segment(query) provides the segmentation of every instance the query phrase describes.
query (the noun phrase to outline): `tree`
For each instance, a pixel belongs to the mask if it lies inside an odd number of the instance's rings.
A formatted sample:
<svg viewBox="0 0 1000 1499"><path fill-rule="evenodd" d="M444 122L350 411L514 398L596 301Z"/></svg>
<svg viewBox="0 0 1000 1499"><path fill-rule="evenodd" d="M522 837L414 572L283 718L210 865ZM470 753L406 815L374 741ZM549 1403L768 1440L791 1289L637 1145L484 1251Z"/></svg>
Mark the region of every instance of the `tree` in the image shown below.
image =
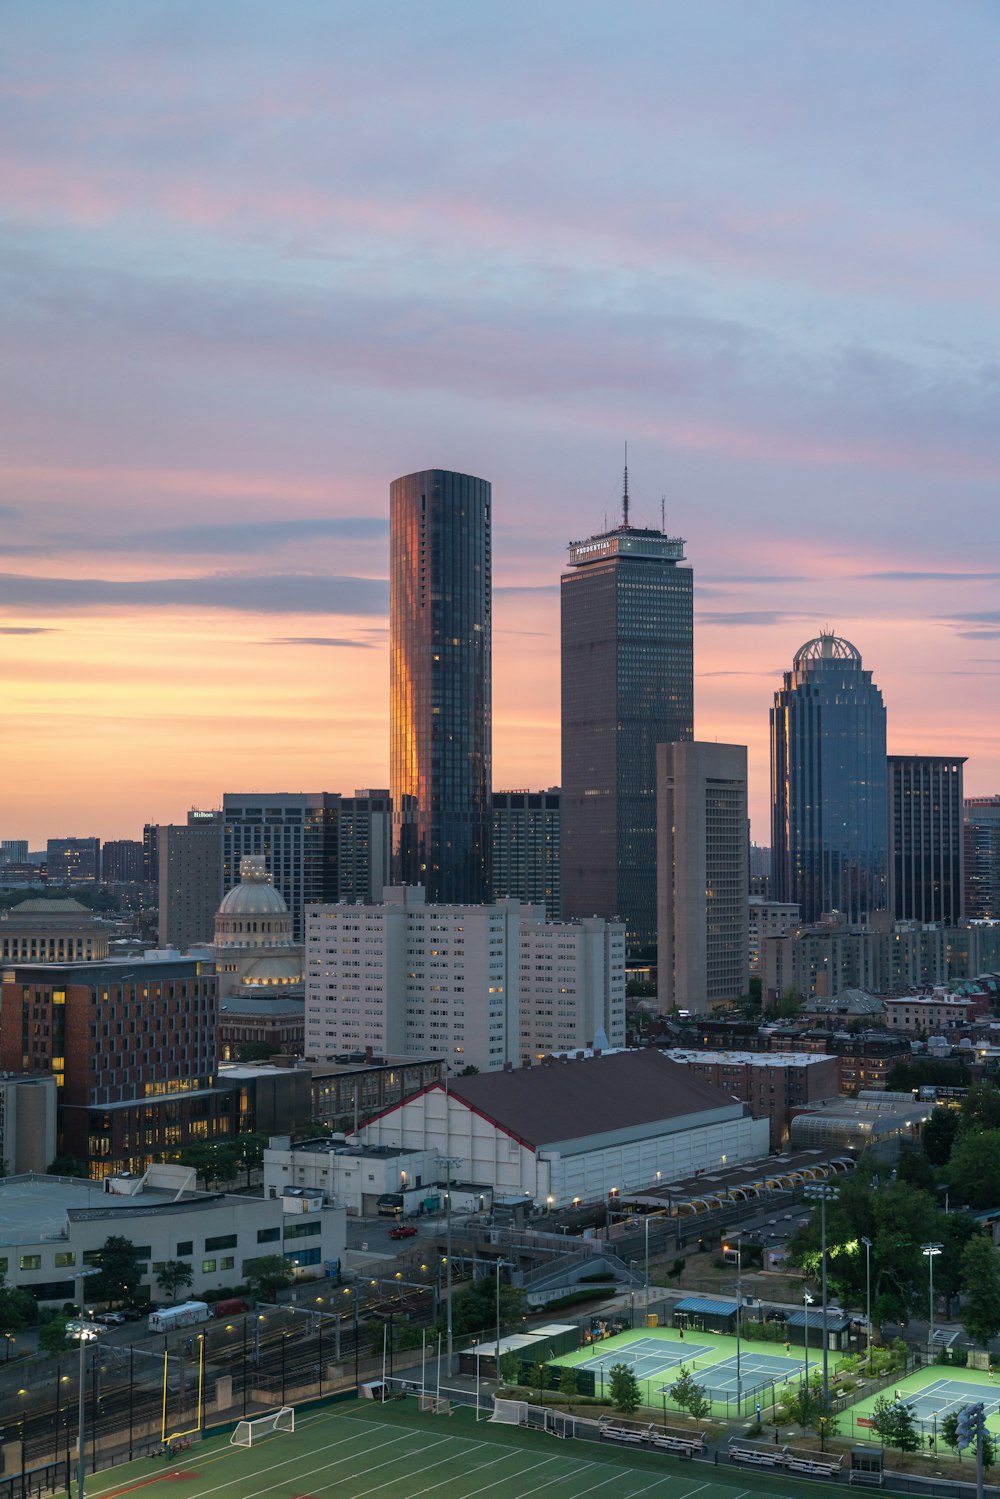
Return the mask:
<svg viewBox="0 0 1000 1499"><path fill-rule="evenodd" d="M250 1187L252 1171L261 1169L263 1162L263 1155L268 1143L267 1136L257 1133L240 1134L235 1143L235 1159L246 1173L246 1186Z"/></svg>
<svg viewBox="0 0 1000 1499"><path fill-rule="evenodd" d="M991 1083L980 1083L971 1086L962 1102L960 1112L960 1129L963 1134L968 1130L984 1130L993 1131L1000 1130L1000 1091Z"/></svg>
<svg viewBox="0 0 1000 1499"><path fill-rule="evenodd" d="M921 1142L925 1155L932 1166L939 1167L946 1166L950 1159L953 1146L958 1130L960 1121L958 1111L948 1108L936 1107L932 1111L921 1132Z"/></svg>
<svg viewBox="0 0 1000 1499"><path fill-rule="evenodd" d="M205 1191L209 1189L209 1182L230 1181L235 1174L239 1158L239 1148L236 1142L226 1141L194 1141L179 1152L179 1163L195 1170L197 1176L203 1179Z"/></svg>
<svg viewBox="0 0 1000 1499"><path fill-rule="evenodd" d="M559 1382L559 1391L570 1403L579 1393L578 1378L577 1371L569 1365L561 1367Z"/></svg>
<svg viewBox="0 0 1000 1499"><path fill-rule="evenodd" d="M38 1335L38 1344L39 1350L52 1356L56 1356L66 1351L68 1343L66 1332L67 1326L67 1320L62 1317L56 1317L45 1323L40 1329Z"/></svg>
<svg viewBox="0 0 1000 1499"><path fill-rule="evenodd" d="M176 1300L180 1291L191 1286L193 1279L193 1270L190 1263L178 1259L171 1259L164 1262L156 1275L156 1281L169 1301Z"/></svg>
<svg viewBox="0 0 1000 1499"><path fill-rule="evenodd" d="M90 1172L88 1163L70 1155L57 1155L46 1168L46 1173L56 1176L85 1178L89 1180Z"/></svg>
<svg viewBox="0 0 1000 1499"><path fill-rule="evenodd" d="M622 1363L618 1363L611 1366L609 1373L609 1386L612 1403L617 1411L624 1415L631 1415L639 1407L641 1400L639 1385L635 1375L630 1367Z"/></svg>
<svg viewBox="0 0 1000 1499"><path fill-rule="evenodd" d="M931 1241L952 1242L950 1223L961 1215L945 1215L930 1194L889 1176L885 1165L863 1155L851 1177L839 1181L839 1197L827 1205L828 1276L837 1294L849 1305L864 1308L866 1292L866 1253L862 1238L872 1240L871 1265L874 1321L906 1321L913 1312L926 1312L927 1270L920 1244ZM808 1223L789 1240L789 1255L795 1263L817 1277L820 1270L820 1210L817 1204Z"/></svg>
<svg viewBox="0 0 1000 1499"><path fill-rule="evenodd" d="M461 1077L466 1077L479 1075L479 1068L473 1064L470 1063L465 1066L457 1075Z"/></svg>
<svg viewBox="0 0 1000 1499"><path fill-rule="evenodd" d="M706 1387L697 1383L688 1367L682 1363L679 1370L679 1376L676 1382L670 1387L668 1392L673 1402L679 1409L687 1411L694 1419L703 1419L710 1413L711 1402L707 1395Z"/></svg>
<svg viewBox="0 0 1000 1499"><path fill-rule="evenodd" d="M4 1272L0 1269L0 1330L5 1333L17 1333L37 1321L38 1312L37 1303L29 1293L21 1289L7 1285Z"/></svg>
<svg viewBox="0 0 1000 1499"><path fill-rule="evenodd" d="M279 1052L280 1048L275 1044L262 1040L245 1042L237 1048L237 1060L242 1063L266 1061Z"/></svg>
<svg viewBox="0 0 1000 1499"><path fill-rule="evenodd" d="M884 1395L880 1395L875 1402L871 1419L872 1426L884 1444L898 1448L900 1452L912 1452L918 1450L921 1444L921 1438L916 1426L915 1408L901 1400L891 1402Z"/></svg>
<svg viewBox="0 0 1000 1499"><path fill-rule="evenodd" d="M961 1316L964 1328L971 1340L986 1345L1000 1330L1000 1253L985 1235L975 1235L965 1246L960 1260L961 1280L964 1297Z"/></svg>
<svg viewBox="0 0 1000 1499"><path fill-rule="evenodd" d="M99 1253L99 1274L90 1281L89 1300L116 1303L127 1302L135 1298L142 1278L143 1270L133 1243L123 1236L114 1235L107 1237Z"/></svg>
<svg viewBox="0 0 1000 1499"><path fill-rule="evenodd" d="M265 1300L277 1291L287 1287L293 1283L294 1277L292 1267L281 1254L271 1254L244 1262L244 1279L258 1300Z"/></svg>
<svg viewBox="0 0 1000 1499"><path fill-rule="evenodd" d="M482 1277L452 1296L452 1333L475 1334L494 1329L496 1322L496 1282L494 1274ZM501 1282L500 1291L500 1317L501 1331L520 1324L524 1309L524 1291ZM447 1310L443 1307L435 1324L435 1330L445 1331L447 1324Z"/></svg>
<svg viewBox="0 0 1000 1499"><path fill-rule="evenodd" d="M937 1185L934 1170L926 1154L919 1147L909 1146L901 1150L897 1167L897 1179L930 1194L934 1193Z"/></svg>
<svg viewBox="0 0 1000 1499"><path fill-rule="evenodd" d="M781 1018L791 1019L798 1015L802 1007L802 1002L799 994L793 985L789 985L780 994L776 1003L776 1014Z"/></svg>
<svg viewBox="0 0 1000 1499"><path fill-rule="evenodd" d="M520 1361L515 1353L509 1350L500 1356L498 1371L500 1382L505 1385L512 1386L517 1385L520 1377Z"/></svg>
<svg viewBox="0 0 1000 1499"><path fill-rule="evenodd" d="M972 1207L986 1207L995 1205L1000 1199L1000 1129L973 1129L960 1132L953 1147L948 1173L952 1191L955 1197Z"/></svg>

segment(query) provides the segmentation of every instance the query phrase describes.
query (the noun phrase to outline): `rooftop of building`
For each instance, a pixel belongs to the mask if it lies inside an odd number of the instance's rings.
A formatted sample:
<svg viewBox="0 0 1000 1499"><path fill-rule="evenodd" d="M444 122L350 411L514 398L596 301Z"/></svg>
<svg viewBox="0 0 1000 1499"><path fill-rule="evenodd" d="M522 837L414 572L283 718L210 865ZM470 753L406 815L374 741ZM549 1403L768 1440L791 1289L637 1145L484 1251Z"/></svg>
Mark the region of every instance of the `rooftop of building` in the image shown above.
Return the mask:
<svg viewBox="0 0 1000 1499"><path fill-rule="evenodd" d="M217 1193L188 1192L178 1199L176 1192L158 1188L144 1188L134 1196L107 1194L102 1182L29 1173L0 1180L0 1244L16 1244L66 1238L67 1221L86 1221L103 1218L117 1219L123 1215L141 1216L149 1212L189 1213L223 1202L253 1203L262 1200Z"/></svg>
<svg viewBox="0 0 1000 1499"><path fill-rule="evenodd" d="M7 921L13 918L42 915L51 917L76 918L83 916L94 919L95 914L88 906L72 898L54 899L28 899L20 902L15 906L0 914L0 921Z"/></svg>
<svg viewBox="0 0 1000 1499"><path fill-rule="evenodd" d="M375 1056L368 1058L358 1054L346 1054L329 1061L301 1061L297 1064L301 1070L308 1070L314 1079L333 1076L357 1074L374 1070L384 1071L435 1063L444 1064L446 1058L440 1054L431 1054L396 1056Z"/></svg>
<svg viewBox="0 0 1000 1499"><path fill-rule="evenodd" d="M716 1049L693 1050L686 1048L670 1048L665 1052L671 1059L680 1063L698 1063L739 1065L761 1068L801 1068L838 1060L834 1056L809 1052L757 1052Z"/></svg>
<svg viewBox="0 0 1000 1499"><path fill-rule="evenodd" d="M561 1059L550 1064L449 1079L449 1092L500 1127L533 1146L579 1138L609 1129L620 1130L725 1109L734 1109L732 1096L694 1076L689 1070L653 1049L592 1056L583 1060Z"/></svg>
<svg viewBox="0 0 1000 1499"><path fill-rule="evenodd" d="M31 981L42 985L59 982L92 985L111 985L131 979L138 983L150 978L162 979L204 976L214 976L214 960L181 956L176 951L163 956L159 951L147 951L142 956L132 955L102 960L62 963L13 960L4 970L19 975L32 975Z"/></svg>
<svg viewBox="0 0 1000 1499"><path fill-rule="evenodd" d="M885 998L882 1002L887 1005L928 1006L944 1004L952 1006L971 1007L976 1003L976 996L960 995L950 992L937 992L930 994L911 994L894 996Z"/></svg>
<svg viewBox="0 0 1000 1499"><path fill-rule="evenodd" d="M273 1136L269 1141L269 1148L273 1150L293 1150L297 1153L313 1154L323 1156L333 1155L359 1158L380 1159L384 1160L411 1156L424 1153L413 1148L384 1145L348 1145L341 1136L331 1137L318 1137L293 1142L287 1136Z"/></svg>

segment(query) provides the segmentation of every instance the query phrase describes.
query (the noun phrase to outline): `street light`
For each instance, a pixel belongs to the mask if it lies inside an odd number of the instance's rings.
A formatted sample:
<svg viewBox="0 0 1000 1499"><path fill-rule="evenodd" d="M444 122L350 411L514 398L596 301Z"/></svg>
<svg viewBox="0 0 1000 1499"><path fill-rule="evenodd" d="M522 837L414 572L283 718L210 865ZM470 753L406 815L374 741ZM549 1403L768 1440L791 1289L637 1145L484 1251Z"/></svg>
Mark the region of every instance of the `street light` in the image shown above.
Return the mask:
<svg viewBox="0 0 1000 1499"><path fill-rule="evenodd" d="M740 1324L742 1301L742 1257L741 1238L737 1236L734 1249L728 1244L723 1245L724 1253L736 1252L737 1260L737 1300L736 1323L736 1368L737 1390L737 1416L742 1414L741 1352Z"/></svg>
<svg viewBox="0 0 1000 1499"><path fill-rule="evenodd" d="M870 1374L872 1365L872 1333L871 1310L871 1252L873 1245L871 1239L863 1236L860 1241L866 1251L866 1305L868 1360L868 1369Z"/></svg>
<svg viewBox="0 0 1000 1499"><path fill-rule="evenodd" d="M828 1300L827 1293L827 1250L826 1227L826 1206L828 1201L836 1201L840 1194L839 1188L826 1183L815 1183L804 1188L804 1196L811 1200L819 1201L821 1209L821 1293L823 1356L823 1390L824 1414L829 1411L829 1388L828 1349L829 1337L827 1311Z"/></svg>
<svg viewBox="0 0 1000 1499"><path fill-rule="evenodd" d="M933 1351L934 1329L934 1301L933 1278L933 1265L935 1257L942 1253L943 1245L939 1242L932 1242L921 1245L922 1254L928 1259L929 1277L929 1315L928 1354L929 1360Z"/></svg>

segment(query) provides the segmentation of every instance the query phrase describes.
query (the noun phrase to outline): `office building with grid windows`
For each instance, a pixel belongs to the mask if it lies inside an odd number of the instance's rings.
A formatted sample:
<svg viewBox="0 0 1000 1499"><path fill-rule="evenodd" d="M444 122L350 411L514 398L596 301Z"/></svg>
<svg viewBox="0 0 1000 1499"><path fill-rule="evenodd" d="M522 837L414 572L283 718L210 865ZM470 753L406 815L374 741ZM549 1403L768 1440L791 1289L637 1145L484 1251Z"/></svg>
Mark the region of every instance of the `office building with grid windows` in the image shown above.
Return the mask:
<svg viewBox="0 0 1000 1499"><path fill-rule="evenodd" d="M962 920L964 904L963 793L963 756L891 755L887 758L889 830L889 907L896 919L955 926Z"/></svg>
<svg viewBox="0 0 1000 1499"><path fill-rule="evenodd" d="M658 964L660 1002L665 1011L676 1005L700 1015L721 1004L738 1001L749 989L749 887L746 747L705 742L687 742L658 746L658 853L657 876L659 921Z"/></svg>
<svg viewBox="0 0 1000 1499"><path fill-rule="evenodd" d="M569 569L561 579L562 909L565 917L622 917L632 955L651 955L656 943L656 746L693 738L693 592L691 568L684 563L684 542L655 530L635 529L628 524L626 505L624 523L616 529L569 545Z"/></svg>

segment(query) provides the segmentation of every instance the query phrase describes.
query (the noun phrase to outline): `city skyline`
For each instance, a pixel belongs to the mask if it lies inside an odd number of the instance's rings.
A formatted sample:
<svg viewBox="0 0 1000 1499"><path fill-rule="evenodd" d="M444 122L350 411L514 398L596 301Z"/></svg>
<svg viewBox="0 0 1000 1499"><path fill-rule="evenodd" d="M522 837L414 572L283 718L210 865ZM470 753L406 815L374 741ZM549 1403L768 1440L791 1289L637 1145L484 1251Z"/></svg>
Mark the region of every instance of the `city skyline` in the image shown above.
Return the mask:
<svg viewBox="0 0 1000 1499"><path fill-rule="evenodd" d="M850 3L824 13L770 0L753 9L636 3L627 18L562 2L492 12L430 1L419 13L389 0L376 19L346 6L187 4L13 7L0 66L6 348L0 421L0 679L6 726L0 808L3 837L139 837L144 821L175 822L234 788L345 792L388 784L388 482L427 465L489 475L494 490L493 786L559 784L559 582L569 545L617 520L622 443L630 441L633 520L683 537L695 577L695 738L747 744L753 837L769 842L768 707L794 649L827 626L856 643L886 697L889 753L964 756L968 797L1000 789L998 547L993 513L1000 449L994 418L997 303L994 141L1000 110L991 73L1000 19L981 7Z"/></svg>

